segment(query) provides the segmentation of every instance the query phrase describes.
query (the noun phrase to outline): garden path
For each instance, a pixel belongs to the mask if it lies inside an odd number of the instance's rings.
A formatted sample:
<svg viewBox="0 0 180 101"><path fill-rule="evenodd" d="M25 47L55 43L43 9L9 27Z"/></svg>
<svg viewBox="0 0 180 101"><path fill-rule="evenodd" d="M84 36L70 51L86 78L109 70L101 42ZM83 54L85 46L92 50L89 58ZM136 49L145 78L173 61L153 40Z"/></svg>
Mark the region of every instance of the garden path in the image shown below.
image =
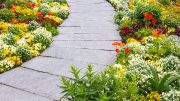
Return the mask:
<svg viewBox="0 0 180 101"><path fill-rule="evenodd" d="M25 63L21 66L12 70L7 72L0 75L0 101L50 101L59 99L63 95L59 93L62 91L58 87L60 84L60 76L73 77L70 73L70 66L74 65L84 70L87 64L93 64L96 72L98 72L104 69L108 64L114 64L115 59L115 55L114 48L111 44L115 41L120 40L118 33L116 30L117 26L113 22L113 17L115 13L113 7L105 0L68 0L70 7L70 14L68 18L59 28L60 34L53 38L53 42L49 48L41 54L41 56L35 58Z"/></svg>

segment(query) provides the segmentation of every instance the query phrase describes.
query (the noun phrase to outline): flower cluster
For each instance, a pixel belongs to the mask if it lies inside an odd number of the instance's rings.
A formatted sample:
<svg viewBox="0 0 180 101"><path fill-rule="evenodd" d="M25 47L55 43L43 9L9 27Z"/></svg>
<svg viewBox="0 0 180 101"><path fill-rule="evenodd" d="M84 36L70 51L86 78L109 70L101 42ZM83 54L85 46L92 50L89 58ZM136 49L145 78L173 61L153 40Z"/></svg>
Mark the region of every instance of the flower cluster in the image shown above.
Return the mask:
<svg viewBox="0 0 180 101"><path fill-rule="evenodd" d="M62 23L63 19L67 18L68 12L68 6L66 2L59 1L55 0L43 1L45 0L30 0L26 1L22 0L13 0L9 1L5 1L7 2L2 3L4 5L0 7L0 73L2 73L22 64L24 62L32 58L40 55L40 53L48 47L52 41L53 34L54 35L58 33L57 28L58 25ZM53 33L56 32L55 34Z"/></svg>
<svg viewBox="0 0 180 101"><path fill-rule="evenodd" d="M163 20L168 18L165 18L165 11L169 11L170 8L165 5L161 4L158 0L150 0L154 2L144 2L140 0L134 0L134 2L130 0L128 10L125 10L126 14L121 13L117 12L120 17L115 17L115 22L117 19L121 22L119 23L120 29L120 34L122 38L124 43L120 42L114 42L112 45L116 47L115 51L117 52L117 56L116 65L114 65L114 68L118 68L116 67L123 68L116 71L118 76L120 72L122 77L127 77L123 79L136 80L132 82L134 82L140 91L130 100L153 101L158 101L163 100L167 101L171 100L176 101L180 100L179 97L178 87L180 78L179 79L180 72L179 74L180 62L180 51L179 42L180 40L179 35L172 35L175 33L179 33L177 25L169 25L171 24L163 25L165 24ZM113 5L120 2L122 0L108 0ZM174 4L169 4L173 8L177 8L178 2ZM173 14L177 17L177 12ZM129 99L124 96L124 99ZM132 13L128 11L134 11ZM171 21L173 20L168 20ZM117 6L116 7L117 10Z"/></svg>

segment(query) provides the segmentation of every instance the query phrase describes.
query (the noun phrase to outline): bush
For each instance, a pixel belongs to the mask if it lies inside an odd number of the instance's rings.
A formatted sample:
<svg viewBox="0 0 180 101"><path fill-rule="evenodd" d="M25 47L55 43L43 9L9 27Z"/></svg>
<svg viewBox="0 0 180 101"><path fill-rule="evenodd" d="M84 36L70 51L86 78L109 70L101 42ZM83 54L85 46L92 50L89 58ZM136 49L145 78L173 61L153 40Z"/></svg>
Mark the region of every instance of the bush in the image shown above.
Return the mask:
<svg viewBox="0 0 180 101"><path fill-rule="evenodd" d="M155 20L159 21L158 22L162 21L160 20L161 14L161 10L159 6L160 5L153 5L151 4L145 5L140 4L138 5L137 6L134 13L132 17L133 19L138 21L140 25L141 24L144 24L145 22L143 14L148 13L152 14Z"/></svg>

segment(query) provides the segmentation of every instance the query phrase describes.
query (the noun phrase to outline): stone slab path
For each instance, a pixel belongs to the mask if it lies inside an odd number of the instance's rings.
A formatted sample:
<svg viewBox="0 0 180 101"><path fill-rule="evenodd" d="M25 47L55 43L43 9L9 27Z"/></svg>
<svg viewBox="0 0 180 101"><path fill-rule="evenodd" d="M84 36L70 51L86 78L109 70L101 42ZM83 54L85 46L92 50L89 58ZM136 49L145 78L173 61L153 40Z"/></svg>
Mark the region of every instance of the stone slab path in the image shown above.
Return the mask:
<svg viewBox="0 0 180 101"><path fill-rule="evenodd" d="M83 71L87 66L89 64L94 64L95 71L99 72L103 70L106 66L110 64L114 64L115 56L114 47L111 46L112 42L120 40L120 38L118 34L117 27L113 22L113 17L115 12L113 8L109 3L104 0L68 0L70 7L70 14L67 20L59 27L60 35L54 37L53 42L49 48L41 54L41 56L35 58L25 63L21 66L5 73L0 74L0 101L49 101L58 100L62 96L61 91L58 86L60 85L60 76L73 77L70 73L70 66L73 65L82 69Z"/></svg>

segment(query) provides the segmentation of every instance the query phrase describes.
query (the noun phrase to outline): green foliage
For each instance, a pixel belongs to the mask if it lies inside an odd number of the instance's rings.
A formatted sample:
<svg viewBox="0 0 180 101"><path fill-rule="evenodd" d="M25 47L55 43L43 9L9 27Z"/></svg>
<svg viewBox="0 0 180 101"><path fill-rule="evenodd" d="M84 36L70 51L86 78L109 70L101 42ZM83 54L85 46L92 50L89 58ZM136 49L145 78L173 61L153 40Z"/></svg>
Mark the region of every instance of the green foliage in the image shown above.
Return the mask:
<svg viewBox="0 0 180 101"><path fill-rule="evenodd" d="M15 45L16 44L16 40L11 34L7 34L7 36L3 38L3 42L8 45Z"/></svg>
<svg viewBox="0 0 180 101"><path fill-rule="evenodd" d="M68 18L67 17L69 13L67 12L69 11L64 10L62 10L56 14L56 16L61 18L62 19Z"/></svg>
<svg viewBox="0 0 180 101"><path fill-rule="evenodd" d="M25 61L26 61L32 58L32 54L29 49L28 49L25 47L18 47L17 51L16 49L16 54L21 57L22 60Z"/></svg>
<svg viewBox="0 0 180 101"><path fill-rule="evenodd" d="M123 12L119 11L118 11L114 17L115 22L119 25L121 24L121 19L123 18L124 14Z"/></svg>
<svg viewBox="0 0 180 101"><path fill-rule="evenodd" d="M10 21L14 18L15 18L15 12L14 14L11 10L4 8L2 9L0 9L0 19L2 19L9 22Z"/></svg>
<svg viewBox="0 0 180 101"><path fill-rule="evenodd" d="M57 35L59 33L56 27L54 26L50 23L46 23L44 27L46 28L46 30L51 32L53 36Z"/></svg>
<svg viewBox="0 0 180 101"><path fill-rule="evenodd" d="M154 68L150 68L151 73L153 77L148 79L149 83L150 83L149 87L150 87L152 91L159 91L157 92L161 93L165 91L169 91L170 89L170 84L174 82L176 80L180 80L180 77L178 76L173 76L170 74L166 74L162 77L161 78L159 77L156 69Z"/></svg>
<svg viewBox="0 0 180 101"><path fill-rule="evenodd" d="M33 31L39 27L41 26L35 21L31 21L28 25L27 23L27 27L29 31Z"/></svg>
<svg viewBox="0 0 180 101"><path fill-rule="evenodd" d="M148 54L157 55L161 57L165 57L170 55L174 53L175 51L174 52L174 47L175 47L173 43L169 41L160 39L159 40L158 38L153 41L153 46L149 47L147 51Z"/></svg>
<svg viewBox="0 0 180 101"><path fill-rule="evenodd" d="M42 34L37 34L36 36L35 34L34 42L37 43L41 43L45 46L48 47L50 45L51 41L51 40L44 35Z"/></svg>
<svg viewBox="0 0 180 101"><path fill-rule="evenodd" d="M150 35L151 29L141 28L143 29L141 29L136 32L135 31L135 35L138 39L140 37L141 38L146 36L150 36L151 34Z"/></svg>
<svg viewBox="0 0 180 101"><path fill-rule="evenodd" d="M73 65L71 68L72 73L74 77L75 78L69 79L62 77L63 86L62 84L61 88L63 89L63 92L61 92L66 94L60 99L67 99L70 101L121 101L124 99L122 98L129 99L133 99L134 97L138 97L137 92L138 92L138 88L137 87L136 82L130 81L126 78L119 78L116 76L119 69L111 66L108 69L101 73L97 74L93 72L93 67L90 65L89 65L87 70L83 76L82 77L78 76L80 75L80 70L75 68Z"/></svg>
<svg viewBox="0 0 180 101"><path fill-rule="evenodd" d="M171 1L172 0L159 0L160 3L164 5L170 5Z"/></svg>
<svg viewBox="0 0 180 101"><path fill-rule="evenodd" d="M15 35L22 36L23 32L21 29L15 26L10 26L9 25L8 30L7 32Z"/></svg>
<svg viewBox="0 0 180 101"><path fill-rule="evenodd" d="M0 0L0 3L3 3L7 0Z"/></svg>

